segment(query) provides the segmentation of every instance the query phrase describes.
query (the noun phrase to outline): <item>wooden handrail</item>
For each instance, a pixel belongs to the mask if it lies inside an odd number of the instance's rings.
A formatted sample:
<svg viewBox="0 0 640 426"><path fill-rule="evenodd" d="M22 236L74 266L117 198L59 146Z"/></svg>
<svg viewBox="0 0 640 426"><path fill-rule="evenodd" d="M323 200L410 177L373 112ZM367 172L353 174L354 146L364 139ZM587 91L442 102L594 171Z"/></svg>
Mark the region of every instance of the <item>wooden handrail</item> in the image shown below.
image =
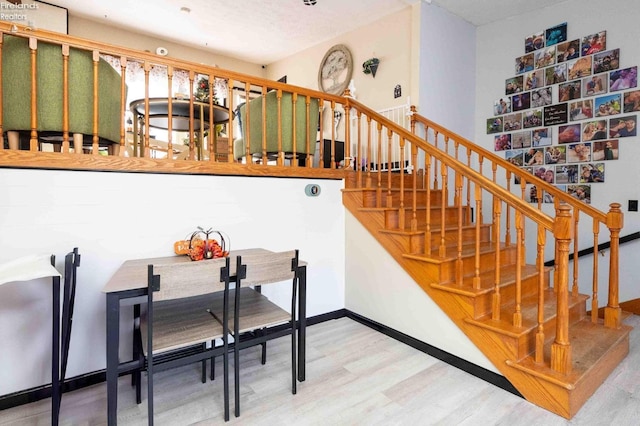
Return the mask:
<svg viewBox="0 0 640 426"><path fill-rule="evenodd" d="M502 168L530 182L534 182L537 186L550 193L556 198L568 204L573 208L584 212L591 217L598 219L602 223L607 223L607 215L603 212L590 205L575 199L566 193L547 183L541 179L533 179L535 177L510 163L492 152L447 129L436 123L418 114L415 107L412 107L412 120L422 124L457 141L462 145L472 152L495 163L499 163Z"/></svg>

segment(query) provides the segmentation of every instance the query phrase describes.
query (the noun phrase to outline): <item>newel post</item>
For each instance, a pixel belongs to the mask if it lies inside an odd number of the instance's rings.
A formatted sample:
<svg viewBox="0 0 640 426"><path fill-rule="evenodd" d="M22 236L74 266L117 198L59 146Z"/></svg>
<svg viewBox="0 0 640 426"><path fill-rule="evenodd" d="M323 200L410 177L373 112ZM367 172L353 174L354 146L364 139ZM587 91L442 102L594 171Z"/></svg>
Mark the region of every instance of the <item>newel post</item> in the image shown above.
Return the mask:
<svg viewBox="0 0 640 426"><path fill-rule="evenodd" d="M610 231L610 263L608 301L605 311L605 316L604 323L606 327L616 329L621 327L621 309L619 306L619 243L620 231L623 226L623 215L620 203L611 203L610 210L607 215L607 226Z"/></svg>
<svg viewBox="0 0 640 426"><path fill-rule="evenodd" d="M556 210L556 215L553 232L556 241L557 265L557 281L553 282L556 288L557 304L556 335L555 340L551 348L551 368L556 371L562 374L569 374L572 368L571 349L569 338L569 309L568 305L569 291L569 275L568 271L569 265L569 248L573 231L570 208L568 205L560 205Z"/></svg>

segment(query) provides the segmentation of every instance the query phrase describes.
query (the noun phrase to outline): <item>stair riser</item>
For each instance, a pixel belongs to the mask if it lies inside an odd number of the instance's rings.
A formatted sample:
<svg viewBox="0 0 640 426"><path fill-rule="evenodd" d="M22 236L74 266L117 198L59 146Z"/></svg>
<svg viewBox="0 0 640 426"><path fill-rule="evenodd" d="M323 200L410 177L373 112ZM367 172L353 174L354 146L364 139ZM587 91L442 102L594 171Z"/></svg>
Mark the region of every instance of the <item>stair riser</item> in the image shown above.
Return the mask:
<svg viewBox="0 0 640 426"><path fill-rule="evenodd" d="M473 306L474 318L477 319L489 314L492 312L493 292L481 295L480 295L469 301ZM531 276L521 280L521 287L522 297L524 297L538 293L538 276ZM506 304L515 303L516 284L512 282L512 284L501 286L500 288L501 304ZM545 287L548 286L549 280L549 271L543 273L545 276Z"/></svg>
<svg viewBox="0 0 640 426"><path fill-rule="evenodd" d="M386 229L398 229L401 215L400 216L399 210L387 210L385 219L386 225ZM455 207L447 207L445 210L445 223L450 225L453 224L457 224L458 218L458 209ZM442 221L442 210L439 208L431 208L430 221L432 226L439 226ZM417 210L416 213L417 228L421 230L426 230L426 214L424 210ZM405 229L408 228L413 218L413 210L409 207L405 207L404 214L405 224ZM470 215L467 209L463 207L463 225L468 225L469 221Z"/></svg>
<svg viewBox="0 0 640 426"><path fill-rule="evenodd" d="M388 195L386 189L382 189L379 191L380 195L380 202L377 201L377 195L378 191L374 190L363 190L363 207L400 207L400 191L391 191L391 203L388 202ZM403 203L406 208L412 207L413 203L413 192L405 189L404 194L404 199ZM439 206L441 202L441 191L431 191L430 195L432 206ZM417 206L422 206L426 205L427 195L426 191L421 191L416 193L416 200Z"/></svg>
<svg viewBox="0 0 640 426"><path fill-rule="evenodd" d="M519 361L535 352L536 337L537 329L535 328L528 333L518 338L504 336L505 342L511 350L513 355L513 359ZM569 307L569 325L573 324L585 317L586 311L584 302L580 302ZM543 322L545 341L550 342L554 340L556 333L556 321L557 317L555 315ZM550 360L544 360L548 363Z"/></svg>
<svg viewBox="0 0 640 426"><path fill-rule="evenodd" d="M357 188L357 173L348 173L345 179L345 188ZM392 173L392 187L399 188L401 180L401 175L398 173ZM422 173L418 173L416 177L416 189L424 189L424 177ZM405 188L413 187L413 175L403 174ZM373 186L377 185L378 176L375 172L370 175L371 185ZM362 185L365 186L367 181L367 172L362 173ZM383 186L386 186L388 177L385 173L381 177Z"/></svg>
<svg viewBox="0 0 640 426"><path fill-rule="evenodd" d="M455 281L456 275L456 260L452 259L442 263L440 277L440 282ZM515 247L511 246L512 247L500 249L500 265L504 266L515 264ZM472 255L462 257L463 263L463 275L472 275L475 271L475 257ZM480 253L480 265L495 265L495 255L494 251L489 251L491 252ZM456 251L455 247L448 247L447 250L446 256L456 256ZM432 252L434 255L438 255L438 247L433 247Z"/></svg>
<svg viewBox="0 0 640 426"><path fill-rule="evenodd" d="M415 254L424 253L425 247L424 243L426 235L423 231L422 233L408 235L386 234L389 235L393 235L398 241L399 246L407 253ZM455 244L458 240L458 231L451 229L453 230L445 230L445 245L449 246ZM475 240L476 235L476 230L472 228L464 228L462 231L462 240L466 242ZM484 226L480 228L480 241L484 242L488 242L491 237L489 226ZM439 229L431 233L431 247L437 247L440 243L441 236Z"/></svg>

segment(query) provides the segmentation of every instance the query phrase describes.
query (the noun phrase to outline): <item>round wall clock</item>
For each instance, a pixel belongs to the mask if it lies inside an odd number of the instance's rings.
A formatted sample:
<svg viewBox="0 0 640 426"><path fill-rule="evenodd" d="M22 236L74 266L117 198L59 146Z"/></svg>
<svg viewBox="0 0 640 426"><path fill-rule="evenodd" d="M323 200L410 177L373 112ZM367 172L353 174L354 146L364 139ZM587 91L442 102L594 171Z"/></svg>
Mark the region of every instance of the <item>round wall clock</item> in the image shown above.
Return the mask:
<svg viewBox="0 0 640 426"><path fill-rule="evenodd" d="M341 95L349 84L353 70L353 63L351 53L345 45L340 44L332 47L327 51L321 62L318 74L318 85L320 90L330 94Z"/></svg>

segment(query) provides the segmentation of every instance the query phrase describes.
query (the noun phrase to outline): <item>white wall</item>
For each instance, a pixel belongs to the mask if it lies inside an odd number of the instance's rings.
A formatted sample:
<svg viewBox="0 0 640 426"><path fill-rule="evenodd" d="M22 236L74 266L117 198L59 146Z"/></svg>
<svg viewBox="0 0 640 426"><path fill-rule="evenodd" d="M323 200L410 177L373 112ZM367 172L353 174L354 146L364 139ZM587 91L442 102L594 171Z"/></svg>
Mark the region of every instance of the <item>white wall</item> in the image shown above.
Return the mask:
<svg viewBox="0 0 640 426"><path fill-rule="evenodd" d="M358 220L347 212L346 217L346 248L347 258L345 274L347 280L345 299L347 309L399 331L492 371L497 372L493 365L415 282L398 264Z"/></svg>
<svg viewBox="0 0 640 426"><path fill-rule="evenodd" d="M78 287L67 378L105 368L105 297L101 290L115 270L126 259L173 255L173 241L182 239L199 225L225 231L231 237L231 249L261 247L275 251L298 248L302 259L308 261L308 315L312 316L344 308L344 210L341 199L342 181L283 178L253 178L177 175L0 169L0 264L29 253L56 254L60 268L67 252L78 245L82 257L78 275ZM50 279L28 282L15 282L0 286L0 366L0 395L50 383L51 307ZM129 314L122 315L122 332L121 357L130 356ZM322 189L320 197L311 198L304 195L304 187L310 183L318 183Z"/></svg>
<svg viewBox="0 0 640 426"><path fill-rule="evenodd" d="M637 41L640 36L640 28L637 24L640 19L640 8L637 3L626 0L612 0L606 3L595 0L570 0L500 22L488 24L478 28L476 48L477 53L475 141L487 149L493 150L493 135L486 135L486 119L493 116L493 102L504 94L505 80L515 75L514 66L516 57L524 55L524 38L529 35L567 21L567 39L571 40L601 31L607 30L607 49L620 48L620 69L640 65L640 51L637 46ZM594 207L606 212L610 203L617 202L622 204L625 224L621 236L640 231L640 212L627 212L627 200L640 198L637 188L640 177L640 170L637 166L637 160L640 156L639 137L620 138L620 160L606 162L606 183L592 184L591 200ZM640 289L634 276L635 267L640 261L640 256L635 248L637 243L621 246L622 253L620 261L620 302L640 297ZM580 292L591 294L591 275L590 262L582 257L580 271ZM606 304L606 287L602 284L607 282L608 265L602 263L608 258L600 257L600 306ZM588 229L579 236L581 248L593 246L593 233ZM535 241L530 241L526 252L531 256L535 255ZM600 232L600 242L609 241L609 234ZM559 96L555 86L553 95L555 104ZM547 248L548 258L552 258L552 249ZM557 126L553 126L554 136L557 140ZM543 207L551 214L551 204Z"/></svg>
<svg viewBox="0 0 640 426"><path fill-rule="evenodd" d="M475 110L474 103L475 92L476 44L475 27L434 4L421 6L420 62L420 99L418 113L464 137L471 139L474 133Z"/></svg>

